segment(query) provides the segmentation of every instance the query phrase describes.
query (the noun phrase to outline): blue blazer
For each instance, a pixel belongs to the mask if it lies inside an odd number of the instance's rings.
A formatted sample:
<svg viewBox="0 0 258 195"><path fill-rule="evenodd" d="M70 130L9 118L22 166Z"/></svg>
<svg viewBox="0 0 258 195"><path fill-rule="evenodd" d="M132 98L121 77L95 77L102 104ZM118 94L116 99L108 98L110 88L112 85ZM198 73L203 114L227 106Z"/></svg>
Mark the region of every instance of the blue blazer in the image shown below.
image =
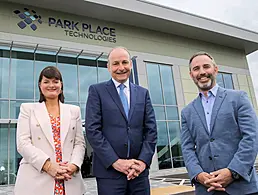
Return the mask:
<svg viewBox="0 0 258 195"><path fill-rule="evenodd" d="M128 118L126 117L120 97L112 80L90 86L86 108L86 121L85 119L86 136L92 147L94 152L93 159L93 172L96 177L105 178L118 178L123 174L115 170L112 165L117 159L138 159L144 161L148 167L150 166L155 149L157 138L156 122L154 112L147 89L141 87L130 82L130 108ZM148 176L148 169L147 169L139 176Z"/></svg>
<svg viewBox="0 0 258 195"><path fill-rule="evenodd" d="M235 195L243 195L258 192L258 180L256 172L254 168L254 162L257 154L258 142L257 143L258 134L257 136L258 128L257 117L245 92L233 90L229 90L219 87L215 100L211 118L211 122L210 126L211 132L208 131L204 110L199 96L182 110L181 116L182 124L182 129L181 136L183 157L191 180L194 181L194 178L200 173L204 171L209 173L216 170L224 168L228 168L235 171L240 174L242 178L239 180L235 181L226 187L226 192ZM214 192L207 193L207 188L196 182L196 193L199 195L213 194Z"/></svg>

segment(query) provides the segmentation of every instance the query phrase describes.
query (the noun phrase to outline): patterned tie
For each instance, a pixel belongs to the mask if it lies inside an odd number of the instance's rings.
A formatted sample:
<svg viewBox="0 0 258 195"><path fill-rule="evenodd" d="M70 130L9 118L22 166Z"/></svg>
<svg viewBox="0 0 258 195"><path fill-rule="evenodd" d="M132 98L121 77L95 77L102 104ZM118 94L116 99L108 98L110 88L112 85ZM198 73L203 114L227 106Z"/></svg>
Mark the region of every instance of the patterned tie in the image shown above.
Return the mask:
<svg viewBox="0 0 258 195"><path fill-rule="evenodd" d="M124 108L125 113L127 118L128 118L128 114L129 110L128 105L128 101L126 96L124 92L125 85L124 84L120 84L118 87L120 88L119 95Z"/></svg>

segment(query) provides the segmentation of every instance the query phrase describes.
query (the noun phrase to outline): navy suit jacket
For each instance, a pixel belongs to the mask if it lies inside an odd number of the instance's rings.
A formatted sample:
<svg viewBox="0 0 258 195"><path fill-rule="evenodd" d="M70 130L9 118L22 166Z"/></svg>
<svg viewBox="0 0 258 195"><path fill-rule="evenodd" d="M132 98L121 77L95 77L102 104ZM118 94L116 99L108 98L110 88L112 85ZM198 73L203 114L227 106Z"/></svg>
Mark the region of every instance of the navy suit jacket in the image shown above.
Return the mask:
<svg viewBox="0 0 258 195"><path fill-rule="evenodd" d="M241 175L241 179L236 181L235 181L226 187L226 191L228 194L241 195L258 192L258 181L257 174L254 168L254 163L257 153L258 139L258 128L257 117L245 92L234 90L230 90L219 87L215 100L211 116L210 131L208 130L203 107L200 96L199 96L182 110L181 116L182 124L181 141L184 160L191 180L193 181L196 176L203 171L209 173L220 169L227 168L235 171ZM196 182L196 194L200 195L213 194L214 191L208 193L207 188Z"/></svg>
<svg viewBox="0 0 258 195"><path fill-rule="evenodd" d="M123 106L116 88L112 80L90 86L86 108L86 121L85 119L86 136L92 147L94 152L93 159L93 172L96 177L103 178L118 178L123 174L113 169L112 164L119 159L138 159L144 161L149 168L155 149L157 138L156 122L154 112L149 95L148 90L132 83L130 83L130 108L128 118L126 117ZM139 176L148 176L148 169L147 169ZM128 140L130 140L130 146L128 146ZM129 148L129 156L127 156L128 152Z"/></svg>

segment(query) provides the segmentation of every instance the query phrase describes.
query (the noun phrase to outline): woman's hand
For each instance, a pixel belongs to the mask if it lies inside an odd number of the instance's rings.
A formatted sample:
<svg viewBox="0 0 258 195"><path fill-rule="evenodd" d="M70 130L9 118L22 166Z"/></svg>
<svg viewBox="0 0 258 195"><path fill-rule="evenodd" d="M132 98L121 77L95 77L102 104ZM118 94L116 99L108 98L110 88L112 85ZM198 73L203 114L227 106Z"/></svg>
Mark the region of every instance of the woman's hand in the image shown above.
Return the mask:
<svg viewBox="0 0 258 195"><path fill-rule="evenodd" d="M68 173L69 170L66 167L56 163L50 162L50 160L47 160L43 166L43 170L51 176L56 179L62 180L62 179L66 180L71 179L71 177Z"/></svg>
<svg viewBox="0 0 258 195"><path fill-rule="evenodd" d="M60 163L60 167L61 165L63 169L67 170L67 174L70 176L71 176L79 170L79 168L74 164L66 162L62 162L64 163Z"/></svg>

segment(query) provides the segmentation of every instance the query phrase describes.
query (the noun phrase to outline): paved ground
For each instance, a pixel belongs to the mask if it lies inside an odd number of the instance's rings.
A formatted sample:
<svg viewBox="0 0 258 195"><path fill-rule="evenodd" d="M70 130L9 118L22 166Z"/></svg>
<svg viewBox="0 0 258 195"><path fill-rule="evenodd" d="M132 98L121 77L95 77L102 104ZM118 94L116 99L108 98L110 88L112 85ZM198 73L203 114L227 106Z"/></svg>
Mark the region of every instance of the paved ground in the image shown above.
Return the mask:
<svg viewBox="0 0 258 195"><path fill-rule="evenodd" d="M153 188L151 191L151 195L170 195L174 194L179 195L194 195L195 191L194 192L194 187L188 186L179 185L181 186L176 185L178 186L171 186L160 188Z"/></svg>
<svg viewBox="0 0 258 195"><path fill-rule="evenodd" d="M160 170L162 171L155 172L150 174L150 178L151 188L157 188L170 186L185 185L189 186L189 181L187 178L186 172L185 168L177 168L179 169ZM87 190L86 195L97 195L95 178L88 178L83 180ZM0 195L12 195L13 193L13 187L15 186L11 185L13 186L0 186Z"/></svg>

